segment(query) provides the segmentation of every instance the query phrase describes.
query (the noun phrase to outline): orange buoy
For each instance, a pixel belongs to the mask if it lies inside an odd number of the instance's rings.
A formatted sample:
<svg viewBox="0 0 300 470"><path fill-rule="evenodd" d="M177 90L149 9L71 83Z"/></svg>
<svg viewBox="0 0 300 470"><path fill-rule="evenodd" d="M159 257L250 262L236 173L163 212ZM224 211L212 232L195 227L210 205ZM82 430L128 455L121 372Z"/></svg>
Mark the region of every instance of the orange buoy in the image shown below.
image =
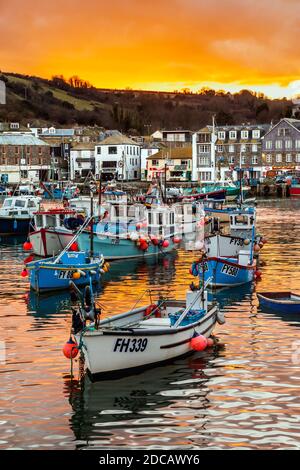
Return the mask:
<svg viewBox="0 0 300 470"><path fill-rule="evenodd" d="M201 351L205 350L208 344L207 339L206 337L202 335L198 335L198 336L193 337L190 342L190 345L193 350L197 351Z"/></svg>
<svg viewBox="0 0 300 470"><path fill-rule="evenodd" d="M72 276L72 278L76 280L80 279L81 275L79 271L75 271Z"/></svg>
<svg viewBox="0 0 300 470"><path fill-rule="evenodd" d="M64 356L68 359L72 359L76 357L79 351L78 346L77 348L77 343L73 341L71 337L70 338L65 344L63 348L63 352Z"/></svg>
<svg viewBox="0 0 300 470"><path fill-rule="evenodd" d="M27 240L25 243L24 241L23 248L25 251L29 251L32 250L33 247L31 242Z"/></svg>

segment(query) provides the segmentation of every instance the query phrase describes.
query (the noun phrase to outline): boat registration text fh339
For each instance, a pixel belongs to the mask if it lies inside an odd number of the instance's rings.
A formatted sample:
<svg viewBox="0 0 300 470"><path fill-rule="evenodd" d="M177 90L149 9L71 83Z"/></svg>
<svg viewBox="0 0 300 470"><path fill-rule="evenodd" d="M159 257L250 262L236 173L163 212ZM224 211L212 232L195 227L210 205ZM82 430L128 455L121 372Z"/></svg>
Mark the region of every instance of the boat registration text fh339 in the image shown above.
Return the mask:
<svg viewBox="0 0 300 470"><path fill-rule="evenodd" d="M148 343L148 339L146 338L138 338L140 339L132 338L134 339L128 338L117 338L114 345L113 352L141 352L145 351L146 348Z"/></svg>

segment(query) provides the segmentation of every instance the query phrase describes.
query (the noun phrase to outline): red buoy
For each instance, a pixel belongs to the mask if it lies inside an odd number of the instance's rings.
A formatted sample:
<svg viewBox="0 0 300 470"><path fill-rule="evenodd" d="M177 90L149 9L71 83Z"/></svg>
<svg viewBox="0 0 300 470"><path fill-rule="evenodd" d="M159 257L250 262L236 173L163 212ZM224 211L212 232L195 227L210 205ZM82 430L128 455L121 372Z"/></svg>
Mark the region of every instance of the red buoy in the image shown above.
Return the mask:
<svg viewBox="0 0 300 470"><path fill-rule="evenodd" d="M211 347L214 346L214 340L211 338L207 338L207 347Z"/></svg>
<svg viewBox="0 0 300 470"><path fill-rule="evenodd" d="M169 245L169 241L168 240L164 240L162 244L163 249L164 248L167 248Z"/></svg>
<svg viewBox="0 0 300 470"><path fill-rule="evenodd" d="M147 250L149 245L148 244L145 240L142 240L140 244L140 249L144 251L145 251Z"/></svg>
<svg viewBox="0 0 300 470"><path fill-rule="evenodd" d="M63 352L64 356L68 359L72 359L76 357L79 351L77 345L77 343L73 341L71 337L70 338L65 344L63 348Z"/></svg>
<svg viewBox="0 0 300 470"><path fill-rule="evenodd" d="M26 268L24 268L21 273L21 276L24 278L28 276L28 272Z"/></svg>
<svg viewBox="0 0 300 470"><path fill-rule="evenodd" d="M153 235L151 237L151 241L154 246L157 246L159 243L159 241L157 237Z"/></svg>
<svg viewBox="0 0 300 470"><path fill-rule="evenodd" d="M24 241L23 248L25 251L29 251L32 250L33 247L31 242L30 241L26 241L25 243Z"/></svg>
<svg viewBox="0 0 300 470"><path fill-rule="evenodd" d="M78 244L77 242L73 242L70 247L70 251L74 251L74 252L79 250Z"/></svg>
<svg viewBox="0 0 300 470"><path fill-rule="evenodd" d="M174 236L173 240L174 244L177 244L181 242L179 241L181 241L179 237L175 236Z"/></svg>
<svg viewBox="0 0 300 470"><path fill-rule="evenodd" d="M205 350L208 344L207 339L206 337L202 335L198 335L198 336L192 338L190 342L190 345L193 350L197 351L201 351Z"/></svg>

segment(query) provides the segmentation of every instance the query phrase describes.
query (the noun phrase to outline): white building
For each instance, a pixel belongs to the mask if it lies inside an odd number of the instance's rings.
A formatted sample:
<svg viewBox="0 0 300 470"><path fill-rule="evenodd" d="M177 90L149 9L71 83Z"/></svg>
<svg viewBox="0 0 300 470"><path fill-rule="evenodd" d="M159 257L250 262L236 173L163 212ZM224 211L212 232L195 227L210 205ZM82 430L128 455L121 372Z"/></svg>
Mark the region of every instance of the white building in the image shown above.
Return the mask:
<svg viewBox="0 0 300 470"><path fill-rule="evenodd" d="M72 181L79 178L88 176L90 172L95 173L95 143L87 143L83 142L77 144L71 148L70 155L70 177Z"/></svg>
<svg viewBox="0 0 300 470"><path fill-rule="evenodd" d="M105 180L115 179L120 180L140 180L141 174L141 155L140 146L136 142L121 134L119 135L113 135L108 137L95 146L95 170L96 178L101 178Z"/></svg>

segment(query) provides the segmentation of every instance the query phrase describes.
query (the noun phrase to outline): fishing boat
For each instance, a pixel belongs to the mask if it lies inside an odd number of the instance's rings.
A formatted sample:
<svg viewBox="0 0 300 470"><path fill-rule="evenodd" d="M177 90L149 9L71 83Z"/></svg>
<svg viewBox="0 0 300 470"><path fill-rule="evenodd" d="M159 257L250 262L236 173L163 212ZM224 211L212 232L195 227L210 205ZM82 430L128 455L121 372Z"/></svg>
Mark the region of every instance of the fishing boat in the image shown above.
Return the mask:
<svg viewBox="0 0 300 470"><path fill-rule="evenodd" d="M157 206L145 211L146 219L143 223L138 221L138 217L134 215L128 222L127 213L123 222L119 210L115 219L110 224L102 221L94 228L94 249L95 253L102 253L106 260L125 259L139 257L145 257L167 253L177 248L179 241L176 230L175 216L175 212L173 208L168 206ZM86 230L81 233L78 239L78 243L81 250L87 250L89 245L90 231Z"/></svg>
<svg viewBox="0 0 300 470"><path fill-rule="evenodd" d="M41 199L40 197L30 196L21 196L17 196L9 197L5 198L3 205L0 210L0 235L16 235L27 234L29 229L30 221L34 213L39 210Z"/></svg>
<svg viewBox="0 0 300 470"><path fill-rule="evenodd" d="M257 294L261 308L269 309L280 313L295 314L300 314L300 295L295 294L291 292L261 292Z"/></svg>
<svg viewBox="0 0 300 470"><path fill-rule="evenodd" d="M167 300L161 299L156 302L101 320L101 312L94 305L94 301L89 288L88 303L83 303L76 315L73 315L73 332L79 348L83 352L86 368L92 377L99 376L116 376L133 373L139 369L145 369L191 353L196 349L195 342L204 344L203 350L207 344L207 339L211 334L217 321L224 324L224 317L220 314L216 302L207 302L207 293L204 289L188 290L185 300ZM87 325L87 319L91 322Z"/></svg>
<svg viewBox="0 0 300 470"><path fill-rule="evenodd" d="M75 210L69 209L55 208L53 209L36 211L33 216L33 220L30 225L29 240L32 246L32 250L35 255L43 257L48 257L55 256L63 250L74 236L74 232L81 226L84 220L84 216L79 216Z"/></svg>
<svg viewBox="0 0 300 470"><path fill-rule="evenodd" d="M29 273L30 288L38 292L42 292L54 290L69 289L71 279L77 286L84 286L92 282L99 282L101 275L101 271L104 261L103 257L89 257L86 252L79 251L73 252L64 251L59 257L54 257L30 262L26 264L26 268Z"/></svg>
<svg viewBox="0 0 300 470"><path fill-rule="evenodd" d="M62 181L55 182L46 182L48 183L41 182L40 184L43 191L43 197L46 199L70 199L74 197L79 194L79 190L76 185L71 185L70 182Z"/></svg>
<svg viewBox="0 0 300 470"><path fill-rule="evenodd" d="M204 279L211 279L209 285L214 288L223 287L233 287L245 284L254 280L256 268L256 261L247 250L240 250L237 257L208 257L204 263L200 264L199 273L204 269Z"/></svg>

